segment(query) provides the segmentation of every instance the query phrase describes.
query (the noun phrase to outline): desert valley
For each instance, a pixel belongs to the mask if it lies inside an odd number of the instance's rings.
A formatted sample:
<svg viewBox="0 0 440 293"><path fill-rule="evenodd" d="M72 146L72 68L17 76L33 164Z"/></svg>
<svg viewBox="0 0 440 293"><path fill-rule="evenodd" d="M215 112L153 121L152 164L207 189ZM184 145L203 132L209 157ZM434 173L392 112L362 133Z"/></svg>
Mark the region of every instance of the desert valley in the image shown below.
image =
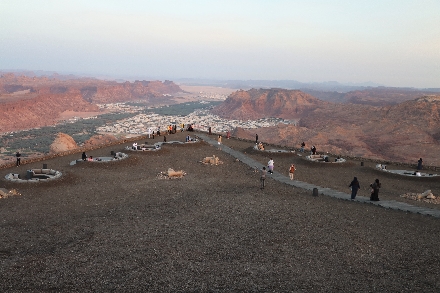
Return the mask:
<svg viewBox="0 0 440 293"><path fill-rule="evenodd" d="M73 118L106 117L100 120L94 120L96 127L113 124L126 116L118 116L112 120L105 114L131 115L173 105L177 106L196 101L217 101L208 109L210 116L200 116L196 123L200 131L219 125L221 121L238 121L220 129L219 134L230 131L233 136L253 140L257 132L262 142L296 148L304 141L308 150L313 144L318 148L318 152L396 162L415 163L421 156L427 166L440 166L440 159L437 155L440 150L440 94L434 90L424 90L397 88L365 88L341 93L308 89L297 90L274 88L231 89L211 86L179 85L171 81L147 81L121 82L56 75L38 77L30 73L22 74L2 73L0 80L0 127L2 134L1 154L3 158L12 157L17 150L32 156L66 149L62 147L49 148L57 136L53 133L47 141L35 142L40 147L34 151L31 144L21 148L13 136L19 137L22 143L38 134L17 136L20 131L56 126ZM99 133L95 130L82 129L80 120L75 133L67 135L75 141L66 148L73 148L79 145L95 145L124 137L115 133ZM147 126L153 130L168 123L195 124L194 119L182 114L170 122L164 118ZM278 118L281 122L258 128L246 126L250 120ZM118 105L115 109L109 110L110 103ZM320 99L306 92L315 93ZM138 121L146 125L148 121Z"/></svg>

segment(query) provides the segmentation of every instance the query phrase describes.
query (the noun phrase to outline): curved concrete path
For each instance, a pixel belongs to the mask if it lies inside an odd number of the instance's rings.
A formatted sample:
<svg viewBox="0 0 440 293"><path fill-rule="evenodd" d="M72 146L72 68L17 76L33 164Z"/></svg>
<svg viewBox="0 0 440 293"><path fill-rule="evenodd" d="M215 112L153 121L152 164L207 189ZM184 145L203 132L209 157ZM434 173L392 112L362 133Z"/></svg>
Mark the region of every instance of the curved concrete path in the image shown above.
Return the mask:
<svg viewBox="0 0 440 293"><path fill-rule="evenodd" d="M375 201L370 201L368 197L358 196L353 201L372 204L386 208L408 212L422 214L440 218L440 210L415 206L405 203L392 200L373 202ZM347 200L351 200L351 195L346 193L322 187L308 183L296 180L292 180L278 172L275 171L271 176L274 180L296 187L312 191L315 188L319 189L317 193L336 198ZM265 165L262 164L248 157L242 153L234 150L222 144L219 146L217 141L210 138L204 134L199 134L197 136L213 146L218 147L224 152L229 154L251 167L261 170Z"/></svg>

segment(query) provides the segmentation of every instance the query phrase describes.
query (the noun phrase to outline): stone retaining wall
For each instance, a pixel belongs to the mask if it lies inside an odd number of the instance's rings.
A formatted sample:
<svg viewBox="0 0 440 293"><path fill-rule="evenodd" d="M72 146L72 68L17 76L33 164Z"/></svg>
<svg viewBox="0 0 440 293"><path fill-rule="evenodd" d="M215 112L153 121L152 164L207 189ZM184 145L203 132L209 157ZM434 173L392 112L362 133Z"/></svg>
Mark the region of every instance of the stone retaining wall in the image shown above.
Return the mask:
<svg viewBox="0 0 440 293"><path fill-rule="evenodd" d="M337 157L338 155L342 157L347 160L357 161L362 162L370 162L378 164L392 165L399 166L404 166L415 170L417 167L417 163L412 164L408 163L388 161L376 159L367 158L359 157L354 157L346 155L326 153L326 155ZM300 148L297 148L285 145L278 145L274 144L264 143L265 147L268 146L278 148L287 148L291 150L296 150L294 151L298 152ZM440 171L440 167L438 166L431 166L423 165L423 170L425 170ZM231 136L231 138L255 144L255 140L250 140ZM215 135L219 135L220 134L216 134L212 133Z"/></svg>
<svg viewBox="0 0 440 293"><path fill-rule="evenodd" d="M149 138L146 134L141 136L133 137L115 141L109 143L88 147L83 147L72 150L61 152L54 154L45 155L33 158L21 158L21 165L26 164L34 163L58 157L80 153L89 151L106 147L119 145L124 143L136 141ZM7 164L0 165L0 169L5 169L17 166L15 161Z"/></svg>

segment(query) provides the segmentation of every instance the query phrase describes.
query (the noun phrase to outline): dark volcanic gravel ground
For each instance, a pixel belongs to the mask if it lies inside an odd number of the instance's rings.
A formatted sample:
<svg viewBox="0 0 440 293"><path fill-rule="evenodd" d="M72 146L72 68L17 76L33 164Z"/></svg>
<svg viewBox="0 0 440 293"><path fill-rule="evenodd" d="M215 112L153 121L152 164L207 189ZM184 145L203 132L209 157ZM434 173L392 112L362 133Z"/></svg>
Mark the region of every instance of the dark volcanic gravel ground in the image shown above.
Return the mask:
<svg viewBox="0 0 440 293"><path fill-rule="evenodd" d="M439 292L440 288L440 222L437 218L390 210L375 206L323 197L311 197L310 192L275 182L269 178L265 190L259 190L259 176L250 168L205 143L188 145L167 145L159 152L129 153L130 157L124 161L108 163L80 163L72 167L68 164L81 154L44 161L51 168L62 171L64 175L58 182L16 184L0 180L2 187L18 189L23 195L0 200L0 292L231 292L235 291L274 292L298 291L319 292ZM328 187L350 191L345 187L356 173L365 187L378 173L367 166L362 170L355 165L327 168L315 167L299 159L278 155L274 157L277 171L286 170L291 160L298 162L297 179ZM158 174L170 168L187 172L183 179L166 180L158 179ZM391 184L400 185L392 177L383 178L384 186L381 198L395 197ZM198 163L204 156L218 155L224 164L217 166L209 166ZM94 156L107 156L111 150L121 151L125 144L87 153ZM8 173L42 166L40 162L0 172L2 178ZM238 149L247 147L241 141L229 140L224 143ZM266 163L266 155L255 153L252 157ZM184 133L167 138L184 140Z"/></svg>

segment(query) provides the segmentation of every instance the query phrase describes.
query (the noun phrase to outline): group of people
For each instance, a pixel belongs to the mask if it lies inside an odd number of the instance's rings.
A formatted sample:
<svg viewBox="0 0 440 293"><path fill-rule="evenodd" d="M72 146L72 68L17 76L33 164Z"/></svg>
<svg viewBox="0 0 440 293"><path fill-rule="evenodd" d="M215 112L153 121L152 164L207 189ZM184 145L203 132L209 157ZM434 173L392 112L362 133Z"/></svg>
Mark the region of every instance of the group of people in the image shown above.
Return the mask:
<svg viewBox="0 0 440 293"><path fill-rule="evenodd" d="M379 180L380 179L375 179L375 181L371 184L370 185L371 190L370 191L370 200L373 201L379 201L379 189L381 188L381 184ZM351 188L351 198L353 201L356 197L357 193L360 188L360 184L357 178L358 177L354 177L353 181L350 183L349 188Z"/></svg>
<svg viewBox="0 0 440 293"><path fill-rule="evenodd" d="M260 178L260 189L264 189L265 185L265 181L267 173L273 174L274 166L274 162L272 158L271 157L268 163L268 169L269 171L266 170L266 167L263 167L261 171ZM258 136L257 134L257 138L258 140Z"/></svg>
<svg viewBox="0 0 440 293"><path fill-rule="evenodd" d="M261 185L260 188L263 189L264 189L265 185L265 181L267 173L273 174L274 168L274 161L271 157L270 160L268 162L268 167L267 165L268 170L266 170L266 167L263 167L261 171L260 181ZM294 174L296 170L296 168L294 164L292 163L289 169L289 174L290 180L293 180L294 178Z"/></svg>
<svg viewBox="0 0 440 293"><path fill-rule="evenodd" d="M267 173L273 174L274 168L274 161L271 157L267 165L267 170L264 166L260 173L260 189L264 189L265 185L265 181ZM381 186L379 179L375 179L375 181L369 186L371 187L370 194L370 201L379 201L379 190ZM356 176L353 180L349 185L349 188L351 188L351 199L354 200L360 188L360 184ZM289 169L289 176L290 180L294 180L294 175L296 170L296 166L292 163Z"/></svg>

